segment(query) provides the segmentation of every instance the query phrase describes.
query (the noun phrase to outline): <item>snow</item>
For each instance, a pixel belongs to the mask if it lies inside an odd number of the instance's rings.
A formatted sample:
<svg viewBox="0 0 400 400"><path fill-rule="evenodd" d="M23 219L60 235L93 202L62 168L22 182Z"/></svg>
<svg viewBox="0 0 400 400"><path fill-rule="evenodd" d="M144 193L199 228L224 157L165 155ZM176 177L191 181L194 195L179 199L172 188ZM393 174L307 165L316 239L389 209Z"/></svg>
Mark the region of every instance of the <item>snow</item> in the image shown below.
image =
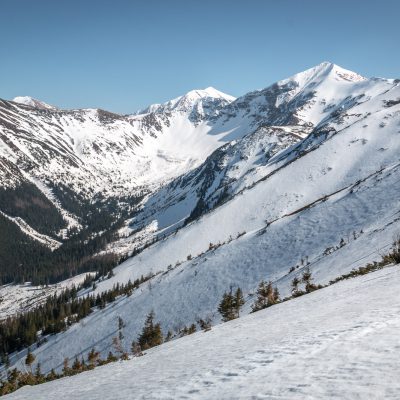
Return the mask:
<svg viewBox="0 0 400 400"><path fill-rule="evenodd" d="M40 233L35 230L27 223L22 218L18 217L11 217L4 213L5 212L0 211L0 213L2 216L15 223L21 231L32 239L46 246L52 250L54 250L60 247L62 243L46 235Z"/></svg>
<svg viewBox="0 0 400 400"><path fill-rule="evenodd" d="M87 275L96 275L89 272L77 275L72 278L62 281L58 283L45 286L33 286L28 282L23 284L15 285L11 284L0 286L0 320L5 319L6 317L30 310L44 303L48 297L59 293L65 289L82 284Z"/></svg>
<svg viewBox="0 0 400 400"><path fill-rule="evenodd" d="M381 79L366 79L332 64L324 63L261 91L250 93L238 99L210 98L208 94L218 95L208 88L207 95L195 91L152 109L146 114L110 118L105 124L100 110L82 110L49 113L52 127L49 133L49 121L35 115L36 133L63 156L59 159L51 158L49 175L39 168L31 179L59 179L78 188L87 187L114 195L130 192L140 185L150 190L141 210L119 231L123 238L105 250L131 251L158 235L169 235L114 269L115 277L98 282L95 294L150 273L157 275L128 297L122 297L102 310L98 310L63 333L49 337L47 342L34 351L44 371L61 368L64 357L86 354L94 345L105 356L111 349L119 315L126 323L124 347L128 348L140 331L146 316L153 308L164 332L177 330L202 318L218 323L217 305L222 295L232 285L243 289L247 301L243 314L249 313L254 293L261 279L274 281L283 295L288 295L293 276L299 276L308 263L317 283L326 283L342 274L376 260L389 249L394 237L400 230L399 198L400 184L400 105L386 106L387 102L400 97L400 87L397 81ZM184 226L184 222L199 201L201 194L212 208L198 219ZM32 120L20 110L6 113L7 122L17 120L21 130L27 131ZM27 139L13 142L26 156L35 159ZM11 356L12 365L23 368L23 353ZM215 208L218 198L224 188L228 190L230 198ZM65 159L74 163L65 179ZM323 374L316 363L302 353L302 357ZM210 242L220 247L209 251ZM7 153L12 160L18 159L14 153ZM332 288L310 296L321 296ZM94 152L93 142L100 148Z"/></svg>
<svg viewBox="0 0 400 400"><path fill-rule="evenodd" d="M131 341L137 337L147 315L153 308L165 334L169 330L176 332L185 325L195 323L200 318L209 318L215 323L219 322L217 307L222 295L232 285L242 287L247 302L243 313L249 313L253 294L261 280L273 280L284 297L289 293L290 283L294 276L300 276L308 261L316 283L326 283L342 274L376 260L388 251L395 235L399 232L399 164L373 176L358 185L352 186L317 203L313 206L293 215L282 216L268 226L259 219L246 219L247 212L255 207L256 194L261 184L252 189L254 196L252 204L249 197L238 196L240 208L232 207L230 203L181 230L177 234L150 247L137 256L126 261L114 270L116 276L98 283L96 292L110 289L114 284L145 275L162 271L149 282L144 284L129 297L122 297L102 310L97 310L79 323L72 326L65 332L48 338L48 342L33 351L45 371L61 367L64 357L86 354L94 345L105 356L112 347L112 337L116 335L117 320L120 315L126 323L124 347L129 348ZM218 243L218 236L230 229L236 230L231 241L212 251L207 251L209 242ZM251 230L236 240L237 234L250 225L263 227ZM20 356L12 359L12 364L23 368L23 357L18 362ZM298 266L294 272L289 274L289 268ZM189 253L194 257L191 261L186 260ZM339 246L342 238L346 241L344 246ZM260 210L255 208L254 213L260 214ZM232 214L226 214L230 207Z"/></svg>
<svg viewBox="0 0 400 400"><path fill-rule="evenodd" d="M217 99L224 100L228 103L234 101L236 98L228 94L222 92L212 87L208 87L204 89L198 89L192 90L183 95L168 101L162 104L153 104L142 110L137 111L134 115L138 115L151 113L164 112L165 110L187 112L200 103L201 103L206 99Z"/></svg>
<svg viewBox="0 0 400 400"><path fill-rule="evenodd" d="M25 172L24 175L27 179L32 181L35 185L52 203L60 212L63 218L67 223L67 227L61 230L56 235L60 237L65 238L67 237L67 230L73 227L77 228L78 230L82 227L78 220L78 217L67 211L63 209L60 202L53 193L51 189L46 186L43 182L38 179L33 177L29 177Z"/></svg>
<svg viewBox="0 0 400 400"><path fill-rule="evenodd" d="M107 365L78 375L37 386L23 388L5 398L12 400L40 399L105 399L124 400L128 398L143 399L305 399L398 399L400 395L398 344L398 332L400 328L400 308L398 298L399 267L395 266L365 276L342 282L302 297L212 328L209 332L200 332L149 350L145 356Z"/></svg>
<svg viewBox="0 0 400 400"><path fill-rule="evenodd" d="M21 104L37 108L44 109L55 109L57 108L53 106L33 98L29 96L17 96L11 101Z"/></svg>
<svg viewBox="0 0 400 400"><path fill-rule="evenodd" d="M204 90L195 90L160 106L165 111L155 110L144 115L122 116L95 109L75 110L67 110L50 109L46 112L18 107L17 102L10 108L0 109L0 118L8 123L1 128L5 135L0 144L2 155L16 164L22 159L31 161L35 167L33 171L28 170L32 180L60 182L71 186L76 191L91 197L93 192L101 192L108 195L123 196L143 186L154 188L196 167L214 150L226 142L223 138L227 131L222 127L218 134L208 134L213 127L208 124L207 119L218 114L218 109L235 99L210 87ZM22 104L33 104L31 98L20 98ZM15 136L15 130L24 134Z"/></svg>

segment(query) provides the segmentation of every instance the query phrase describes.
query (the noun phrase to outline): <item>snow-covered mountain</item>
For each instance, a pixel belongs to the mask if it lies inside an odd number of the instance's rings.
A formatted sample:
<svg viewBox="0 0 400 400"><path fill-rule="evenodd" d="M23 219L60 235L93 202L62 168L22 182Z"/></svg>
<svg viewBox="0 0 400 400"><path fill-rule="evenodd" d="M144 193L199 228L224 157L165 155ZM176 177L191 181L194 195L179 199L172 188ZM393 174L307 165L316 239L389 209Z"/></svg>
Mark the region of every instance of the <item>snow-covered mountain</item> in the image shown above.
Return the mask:
<svg viewBox="0 0 400 400"><path fill-rule="evenodd" d="M197 168L165 185L154 194L149 196L143 208L131 222L131 227L122 231L134 231L135 235L120 242L112 248L122 251L134 248L133 243L151 231L156 235L162 236L190 221L274 173L303 154L312 150L341 130L348 129L355 135L359 135L358 131L383 130L388 123L395 132L398 118L397 110L399 99L399 80L377 78L367 79L330 63L324 63L277 83L265 89L244 95L223 108L218 117L212 120L215 126L225 126L230 135L228 143L220 147ZM396 160L397 138L393 138L394 144L380 150L383 154L372 154L378 162L373 166L365 162L363 151L358 157L352 146L343 162L355 177L363 175L362 167L371 173L384 163L381 157ZM334 169L321 160L316 160L317 169L324 175ZM332 180L340 186L342 177L336 176ZM367 139L353 139L358 143L366 144ZM321 195L330 191L322 185ZM249 133L235 137L238 131ZM298 180L297 174L288 178ZM325 180L327 185L331 180L329 176ZM143 226L143 233L136 231ZM372 126L367 126L371 120Z"/></svg>
<svg viewBox="0 0 400 400"><path fill-rule="evenodd" d="M213 150L225 142L220 143L221 134L212 136L207 134L206 120L217 114L219 109L234 99L211 88L205 90L193 91L179 98L157 107L153 111L138 115L123 116L96 109L74 110L58 110L30 98L16 98L14 102L1 101L2 156L31 178L55 182L60 181L88 195L98 192L114 194L126 193L143 184L150 185L164 182L197 165ZM2 185L12 184L7 179L6 174L3 170Z"/></svg>
<svg viewBox="0 0 400 400"><path fill-rule="evenodd" d="M226 143L224 127L218 133L208 134L212 127L207 122L234 98L209 87L205 90L193 91L146 114L123 116L96 109L74 110L62 110L44 106L41 102L27 98L17 98L17 102L0 100L0 199L1 223L11 229L10 222L17 225L16 237L1 250L10 255L10 246L28 236L30 249L37 244L42 252L56 248L54 241L66 240L80 232L82 242L108 230L111 224L127 217L134 210L142 196L153 191L170 180L198 166L213 150ZM16 265L29 263L34 250L29 250L23 260L15 260ZM48 254L37 261L50 263ZM9 273L2 280L8 281L13 278ZM4 261L9 265L13 260Z"/></svg>
<svg viewBox="0 0 400 400"><path fill-rule="evenodd" d="M29 96L17 96L12 100L13 102L29 106L34 108L43 109L50 109L54 110L57 108L53 106L44 102L33 98Z"/></svg>
<svg viewBox="0 0 400 400"><path fill-rule="evenodd" d="M66 182L71 190L85 194L102 193L106 202L107 196L121 196L139 189L145 191L143 199L119 231L120 237L107 244L103 252L131 253L150 241L155 242L114 269L114 276L98 282L92 293L97 294L123 283L151 274L156 275L128 297L122 296L104 309L97 309L88 317L63 332L51 337L35 353L44 370L61 367L64 357L82 356L94 345L105 356L111 348L119 317L126 322L124 347L128 348L141 329L146 315L153 309L164 331L178 332L180 328L203 319L220 322L217 307L223 293L231 287L241 287L246 298L245 313L249 312L255 290L262 279L274 281L283 297L290 292L290 281L308 266L317 283L324 283L355 268L377 260L388 250L400 228L399 200L400 182L400 80L365 78L330 63L322 64L261 90L233 99L214 90L196 91L165 104L152 106L137 114L126 116L110 115L99 110L49 111L28 109L11 102L2 102L3 144L5 166L19 171L21 179L28 179L45 193L53 181ZM33 131L47 138L49 149L39 150L40 146L32 140ZM45 168L30 161L37 153L43 157ZM23 366L22 354L12 356L12 364ZM27 167L21 162L23 150L29 154ZM100 148L93 152L94 142Z"/></svg>

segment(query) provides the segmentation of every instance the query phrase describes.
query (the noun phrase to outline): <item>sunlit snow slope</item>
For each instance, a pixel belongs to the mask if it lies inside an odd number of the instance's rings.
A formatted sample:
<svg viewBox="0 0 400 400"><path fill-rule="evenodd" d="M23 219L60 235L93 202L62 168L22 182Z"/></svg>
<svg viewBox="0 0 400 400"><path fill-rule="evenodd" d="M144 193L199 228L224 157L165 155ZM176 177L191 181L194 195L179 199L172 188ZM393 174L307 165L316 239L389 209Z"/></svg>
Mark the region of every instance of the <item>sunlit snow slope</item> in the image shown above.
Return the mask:
<svg viewBox="0 0 400 400"><path fill-rule="evenodd" d="M197 169L171 183L149 198L143 209L130 223L135 230L142 222L146 229L164 230L168 235L115 269L113 278L98 282L94 294L110 289L117 283L124 283L150 273L157 275L128 297L122 297L102 310L96 310L87 318L62 333L49 338L48 342L34 351L44 370L61 367L64 357L82 356L94 346L105 355L112 349L112 337L116 335L118 317L122 317L126 324L124 345L127 349L140 332L147 314L153 309L165 333L170 330L176 333L184 326L208 318L215 324L221 321L216 309L223 293L233 286L242 288L246 297L245 313L249 312L255 290L262 279L274 281L284 297L290 292L290 281L308 266L317 283L326 283L342 274L376 260L389 250L394 238L400 232L400 91L399 80L366 79L331 64L324 63L319 66L264 90L244 96L226 106L224 113L243 122L255 109L265 126L217 150ZM23 353L11 357L13 364L23 367ZM216 200L212 195L223 187L227 188L224 195ZM309 134L304 139L295 126L307 128ZM132 249L136 246L127 239L125 246ZM280 148L279 143L284 137L289 142ZM205 207L197 207L202 201ZM191 213L197 208L197 216Z"/></svg>
<svg viewBox="0 0 400 400"><path fill-rule="evenodd" d="M400 327L400 304L398 300L398 283L400 279L399 266L389 268L358 278L342 282L302 297L213 328L210 332L201 332L160 346L147 351L145 356L101 367L89 372L37 386L23 388L4 398L12 400L84 399L89 400L105 399L124 400L129 398L144 399L343 399L398 399L400 395L400 384L398 373L400 367L398 334Z"/></svg>

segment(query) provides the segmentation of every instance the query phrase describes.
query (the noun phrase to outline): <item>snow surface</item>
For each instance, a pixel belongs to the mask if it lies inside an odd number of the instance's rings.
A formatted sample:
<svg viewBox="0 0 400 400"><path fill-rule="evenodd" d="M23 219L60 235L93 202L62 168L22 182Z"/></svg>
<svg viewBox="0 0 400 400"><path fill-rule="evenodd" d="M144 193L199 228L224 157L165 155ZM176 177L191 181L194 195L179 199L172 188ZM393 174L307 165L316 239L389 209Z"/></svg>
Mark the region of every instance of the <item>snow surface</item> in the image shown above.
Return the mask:
<svg viewBox="0 0 400 400"><path fill-rule="evenodd" d="M30 310L37 307L45 302L48 297L60 293L65 289L82 284L87 275L95 275L95 273L88 272L74 276L74 277L55 284L51 284L46 286L33 286L28 282L24 284L16 285L11 284L0 286L0 320L1 320L13 315Z"/></svg>
<svg viewBox="0 0 400 400"><path fill-rule="evenodd" d="M120 232L129 235L141 220L145 227L124 242L125 248L134 247L136 241L158 232L173 232L176 227L182 228L118 266L113 277L98 283L96 293L111 289L116 283L124 283L150 273L157 274L152 280L144 284L129 297L122 297L102 310L96 310L88 317L64 332L48 338L48 342L34 351L44 371L61 367L64 357L86 354L94 345L105 356L112 347L112 338L116 333L118 316L126 321L125 343L127 349L140 331L147 314L153 309L165 333L169 330L175 332L201 318L219 322L217 307L223 293L231 286L242 288L248 301L243 312L249 313L252 296L261 280L272 280L284 296L289 293L290 281L301 273L308 263L317 283L325 283L342 274L376 260L389 250L394 237L400 230L400 158L400 104L392 101L400 98L399 82L387 80L367 80L351 76L332 65L321 65L314 73L313 97L308 97L309 79L293 78L288 82L246 95L227 105L213 121L211 132L230 142L215 152L196 170L150 197L131 227L125 226ZM223 168L211 168L215 173L205 187L206 193L211 195L222 182L228 185L232 197L190 224L182 226L197 200L199 186L196 181L212 160ZM269 158L264 155L270 145L293 136L295 132L297 139L284 145ZM205 129L205 125L183 118L180 111L174 118L185 126L190 123L194 130ZM283 111L276 114L275 103L283 93L287 98ZM11 364L23 368L23 354L11 356ZM183 128L178 134L167 127L159 141L168 135L186 136ZM144 116L132 116L133 123L140 121ZM293 93L301 83L305 91ZM210 242L220 247L209 250Z"/></svg>
<svg viewBox="0 0 400 400"><path fill-rule="evenodd" d="M16 98L14 103L0 103L0 131L4 134L0 141L0 155L26 172L34 179L42 181L42 185L48 180L65 184L89 197L98 192L109 195L123 196L143 186L154 188L196 167L214 150L225 143L227 129L220 127L218 132L209 133L213 127L208 120L211 116L218 116L219 109L233 101L233 97L211 88L203 90L195 90L162 105L160 109L149 109L146 114L123 116L96 109L72 110L60 110L50 107L39 107L33 108L20 107L18 103L29 105L42 103L27 97ZM3 178L0 170L0 180L3 186L15 185L14 179L5 173ZM35 168L26 168L27 163ZM248 132L242 130L241 135Z"/></svg>
<svg viewBox="0 0 400 400"><path fill-rule="evenodd" d="M15 223L21 231L32 239L48 247L52 250L54 250L61 246L61 242L58 241L46 235L40 233L35 230L27 223L22 218L18 217L11 217L4 213L5 212L0 211L0 215Z"/></svg>
<svg viewBox="0 0 400 400"><path fill-rule="evenodd" d="M129 398L142 399L353 399L398 399L400 395L400 384L398 373L400 367L398 334L400 327L400 306L398 292L400 277L399 266L394 266L365 276L342 282L302 297L212 328L209 332L200 332L149 350L145 356L109 365L71 377L36 386L23 388L4 398L17 400L80 399L92 400L103 399L125 400Z"/></svg>
<svg viewBox="0 0 400 400"><path fill-rule="evenodd" d="M21 104L26 105L37 108L44 109L55 109L57 108L53 106L46 103L33 98L29 96L17 96L11 101Z"/></svg>

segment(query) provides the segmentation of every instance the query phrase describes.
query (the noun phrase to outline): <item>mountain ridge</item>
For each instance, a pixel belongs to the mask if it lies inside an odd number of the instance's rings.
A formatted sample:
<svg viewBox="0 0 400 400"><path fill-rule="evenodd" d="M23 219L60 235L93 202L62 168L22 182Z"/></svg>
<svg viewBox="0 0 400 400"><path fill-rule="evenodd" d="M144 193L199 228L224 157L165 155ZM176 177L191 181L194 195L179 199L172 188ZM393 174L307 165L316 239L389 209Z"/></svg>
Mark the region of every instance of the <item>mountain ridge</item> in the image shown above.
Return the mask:
<svg viewBox="0 0 400 400"><path fill-rule="evenodd" d="M382 93L397 90L397 81L368 79L328 62L323 63L260 90L248 93L236 99L210 87L203 90L194 90L160 105L150 106L146 114L120 115L97 109L70 110L48 109L27 109L12 102L2 101L0 106L0 178L3 188L9 187L8 202L14 188L21 184L37 187L36 202L42 196L50 196L56 211L69 221L65 227L60 227L49 237L55 240L70 238L69 231L81 230L87 223L77 213L84 202L91 202L98 207L112 201L115 205L111 214L122 225L117 232L116 244L108 243L106 248L121 255L130 254L148 242L179 228L239 194L243 189L253 186L270 174L289 152L295 157L323 142L346 125L368 117L367 113L379 110L385 118L386 104L397 100L389 95L378 104L375 99ZM12 218L24 218L19 209L15 207L5 213ZM370 107L368 112L353 113L363 102ZM129 196L143 199L138 203L128 200ZM43 234L37 226L32 226L33 230ZM162 216L162 209L171 217Z"/></svg>

